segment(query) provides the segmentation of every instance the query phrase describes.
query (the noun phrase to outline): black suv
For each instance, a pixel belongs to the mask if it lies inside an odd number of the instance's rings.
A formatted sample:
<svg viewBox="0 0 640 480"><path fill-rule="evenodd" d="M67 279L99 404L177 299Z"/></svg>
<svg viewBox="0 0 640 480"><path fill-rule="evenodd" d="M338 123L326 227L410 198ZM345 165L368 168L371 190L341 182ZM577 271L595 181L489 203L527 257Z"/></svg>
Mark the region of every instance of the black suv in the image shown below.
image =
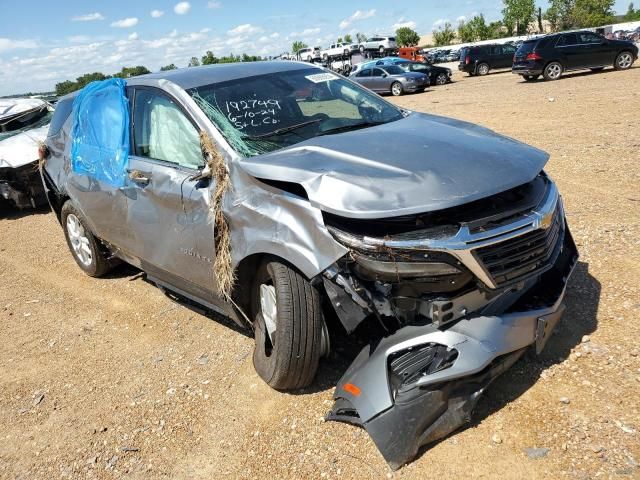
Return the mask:
<svg viewBox="0 0 640 480"><path fill-rule="evenodd" d="M478 75L482 76L488 74L491 69L496 69L509 68L512 66L513 56L516 51L516 47L511 44L490 44L483 45L464 47L460 50L460 57L459 70L466 72L471 76Z"/></svg>
<svg viewBox="0 0 640 480"><path fill-rule="evenodd" d="M625 70L631 67L634 62L638 57L638 48L631 42L619 40L610 40L590 31L578 31L551 35L526 41L520 46L515 55L512 70L514 74L522 75L525 80L532 81L543 75L545 80L558 80L565 71L584 69L598 71L608 66L612 66L617 70Z"/></svg>

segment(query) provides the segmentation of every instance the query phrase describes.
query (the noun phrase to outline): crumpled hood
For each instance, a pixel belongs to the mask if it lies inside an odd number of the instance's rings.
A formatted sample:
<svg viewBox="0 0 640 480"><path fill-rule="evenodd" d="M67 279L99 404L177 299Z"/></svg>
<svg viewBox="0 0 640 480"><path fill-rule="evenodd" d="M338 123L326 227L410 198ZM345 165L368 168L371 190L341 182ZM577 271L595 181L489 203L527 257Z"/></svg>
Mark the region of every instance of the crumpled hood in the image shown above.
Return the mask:
<svg viewBox="0 0 640 480"><path fill-rule="evenodd" d="M16 168L38 160L38 144L46 138L49 127L49 124L41 127L22 132L6 139L0 142L0 168L10 167L11 168Z"/></svg>
<svg viewBox="0 0 640 480"><path fill-rule="evenodd" d="M333 135L320 136L275 152L241 160L239 165L256 178L297 183L303 185L313 206L334 214L354 218L383 218L438 210L466 203L507 190L532 180L543 168L549 157L545 152L473 124L444 117L419 113L412 113L405 118L379 126Z"/></svg>

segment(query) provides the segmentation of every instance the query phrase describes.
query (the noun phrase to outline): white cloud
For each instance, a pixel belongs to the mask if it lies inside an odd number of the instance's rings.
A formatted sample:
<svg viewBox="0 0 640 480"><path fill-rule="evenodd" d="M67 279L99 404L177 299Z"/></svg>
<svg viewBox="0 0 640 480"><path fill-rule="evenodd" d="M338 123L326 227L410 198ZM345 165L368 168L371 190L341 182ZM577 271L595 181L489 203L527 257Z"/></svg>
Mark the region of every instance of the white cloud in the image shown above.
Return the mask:
<svg viewBox="0 0 640 480"><path fill-rule="evenodd" d="M460 15L462 16L457 17L456 21L457 23L464 22L468 19L467 18L465 15Z"/></svg>
<svg viewBox="0 0 640 480"><path fill-rule="evenodd" d="M14 40L7 38L0 38L0 52L5 51L17 49L30 49L37 48L37 42L34 40Z"/></svg>
<svg viewBox="0 0 640 480"><path fill-rule="evenodd" d="M450 23L450 21L451 20L447 19L440 18L434 22L432 26L434 30L440 27L444 27L444 26L446 23Z"/></svg>
<svg viewBox="0 0 640 480"><path fill-rule="evenodd" d="M134 17L131 17L123 19L111 23L111 27L120 28L129 28L137 25L139 21L138 18Z"/></svg>
<svg viewBox="0 0 640 480"><path fill-rule="evenodd" d="M137 32L132 32L128 37L129 40L137 40L139 37Z"/></svg>
<svg viewBox="0 0 640 480"><path fill-rule="evenodd" d="M150 12L150 16L153 18L159 18L163 16L164 15L164 11L160 10L153 10Z"/></svg>
<svg viewBox="0 0 640 480"><path fill-rule="evenodd" d="M183 15L189 12L191 8L191 7L190 3L186 1L184 1L177 3L174 7L174 12L179 15Z"/></svg>
<svg viewBox="0 0 640 480"><path fill-rule="evenodd" d="M394 31L400 28L405 28L405 27L413 29L415 29L417 25L418 24L414 21L404 21L404 19L399 19L398 22L392 25L392 28Z"/></svg>
<svg viewBox="0 0 640 480"><path fill-rule="evenodd" d="M73 16L71 20L76 22L93 21L104 20L104 16L98 12L93 12L95 13L91 13L82 15Z"/></svg>
<svg viewBox="0 0 640 480"><path fill-rule="evenodd" d="M250 24L242 24L228 31L228 35L234 36L249 35L262 31L261 27L257 27Z"/></svg>
<svg viewBox="0 0 640 480"><path fill-rule="evenodd" d="M274 39L279 38L280 34L277 32L275 32L270 35L270 38Z"/></svg>
<svg viewBox="0 0 640 480"><path fill-rule="evenodd" d="M358 10L348 18L341 21L339 25L340 29L345 29L349 27L353 22L370 18L376 15L376 9L370 9L372 10L364 11Z"/></svg>
<svg viewBox="0 0 640 480"><path fill-rule="evenodd" d="M223 4L219 1L213 0L209 0L207 6L210 9L217 9L221 7L222 5Z"/></svg>
<svg viewBox="0 0 640 480"><path fill-rule="evenodd" d="M309 37L315 35L316 35L321 32L321 28L307 28L300 32L293 32L288 36L292 38L299 37Z"/></svg>

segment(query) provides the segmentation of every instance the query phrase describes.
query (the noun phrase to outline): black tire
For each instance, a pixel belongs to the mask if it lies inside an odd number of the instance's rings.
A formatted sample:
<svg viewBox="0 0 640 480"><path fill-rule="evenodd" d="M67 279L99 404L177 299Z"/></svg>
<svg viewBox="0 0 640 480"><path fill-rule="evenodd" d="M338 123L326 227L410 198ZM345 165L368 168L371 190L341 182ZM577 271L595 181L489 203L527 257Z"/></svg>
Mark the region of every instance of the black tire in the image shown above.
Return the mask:
<svg viewBox="0 0 640 480"><path fill-rule="evenodd" d="M446 84L448 79L446 74L445 73L441 73L437 75L434 82L435 85L444 85Z"/></svg>
<svg viewBox="0 0 640 480"><path fill-rule="evenodd" d="M541 76L539 75L523 75L524 80L528 82L531 82L536 80Z"/></svg>
<svg viewBox="0 0 640 480"><path fill-rule="evenodd" d="M548 81L552 81L557 80L562 76L564 69L561 63L557 62L550 62L545 68L543 74L544 79Z"/></svg>
<svg viewBox="0 0 640 480"><path fill-rule="evenodd" d="M490 70L489 64L485 63L481 63L476 66L476 74L479 76L484 76L488 74Z"/></svg>
<svg viewBox="0 0 640 480"><path fill-rule="evenodd" d="M390 87L390 91L393 96L401 96L404 92L403 88L401 83L396 81L392 83Z"/></svg>
<svg viewBox="0 0 640 480"><path fill-rule="evenodd" d="M362 44L359 48L360 53L363 54L364 54L365 50L364 46Z"/></svg>
<svg viewBox="0 0 640 480"><path fill-rule="evenodd" d="M105 251L88 227L85 218L69 199L63 206L61 210L61 222L69 249L78 266L88 275L92 277L100 277L104 275L114 268L120 262L116 259L108 259ZM78 253L78 248L77 237L72 230L71 223L75 223L76 218L80 228L80 232L87 242L81 241L90 253L90 261L87 256L83 257L81 253Z"/></svg>
<svg viewBox="0 0 640 480"><path fill-rule="evenodd" d="M384 46L380 46L379 48L379 52L380 54L384 54L385 53L385 49Z"/></svg>
<svg viewBox="0 0 640 480"><path fill-rule="evenodd" d="M605 69L603 68L605 67L599 67L595 68L591 68L590 70L594 72L599 72Z"/></svg>
<svg viewBox="0 0 640 480"><path fill-rule="evenodd" d="M619 53L616 57L614 64L614 68L617 70L625 70L630 69L634 62L634 58L633 54L629 51L624 51Z"/></svg>
<svg viewBox="0 0 640 480"><path fill-rule="evenodd" d="M323 336L324 320L322 315L320 294L301 274L286 265L276 261L266 261L258 270L254 283L252 295L252 311L254 316L255 342L253 361L257 374L271 387L278 390L290 390L303 388L311 384L316 374L323 349ZM261 285L271 286L275 289L276 307L276 326L273 343L268 332L260 304Z"/></svg>

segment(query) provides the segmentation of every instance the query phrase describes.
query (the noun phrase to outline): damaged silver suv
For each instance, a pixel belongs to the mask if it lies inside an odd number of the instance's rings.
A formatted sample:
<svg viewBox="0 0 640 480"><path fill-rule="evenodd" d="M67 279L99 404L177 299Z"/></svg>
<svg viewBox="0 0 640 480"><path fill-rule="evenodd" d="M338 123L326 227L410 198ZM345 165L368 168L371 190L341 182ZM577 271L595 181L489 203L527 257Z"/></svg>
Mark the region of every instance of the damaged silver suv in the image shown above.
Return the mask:
<svg viewBox="0 0 640 480"><path fill-rule="evenodd" d="M563 311L566 282L579 256L566 223L561 198L554 183L543 170L549 155L539 150L465 122L401 109L349 80L307 63L260 62L182 69L128 79L99 82L60 100L53 123L62 127L49 130L42 174L48 198L62 226L73 257L86 274L99 277L121 260L143 269L152 282L178 295L225 314L255 332L254 364L259 375L275 389L297 389L311 384L321 358L330 351L327 315L339 318L334 335L352 334L374 324L383 332L361 351L335 388L335 405L327 418L359 425L367 429L388 463L396 469L414 457L419 447L449 434L465 422L484 388L530 347L540 352Z"/></svg>

